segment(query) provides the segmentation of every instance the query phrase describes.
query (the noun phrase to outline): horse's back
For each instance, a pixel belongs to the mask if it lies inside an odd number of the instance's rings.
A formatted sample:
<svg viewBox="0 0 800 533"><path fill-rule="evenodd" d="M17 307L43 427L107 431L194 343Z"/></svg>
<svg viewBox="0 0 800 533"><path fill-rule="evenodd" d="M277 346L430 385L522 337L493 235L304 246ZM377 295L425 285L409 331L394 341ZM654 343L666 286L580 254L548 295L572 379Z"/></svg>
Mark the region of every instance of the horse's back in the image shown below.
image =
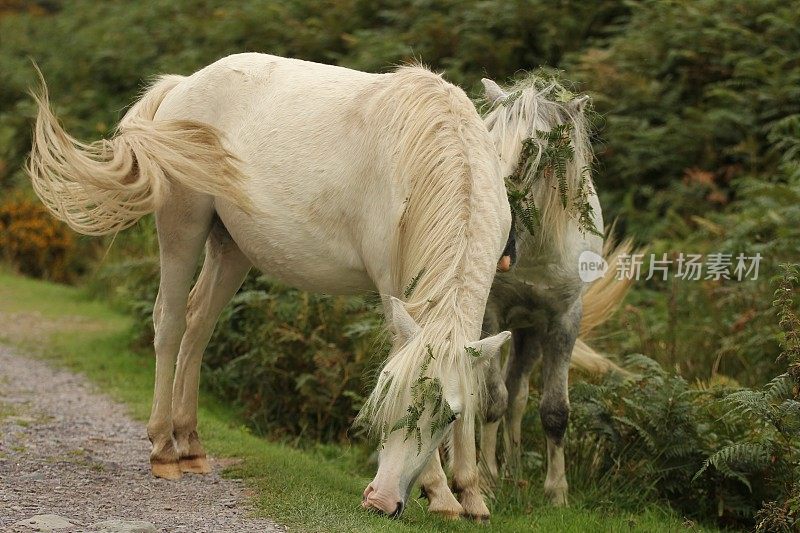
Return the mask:
<svg viewBox="0 0 800 533"><path fill-rule="evenodd" d="M368 275L363 257L389 257L385 236L394 220L392 187L383 180L387 159L375 145L380 136L366 127L359 95L386 76L263 54L238 54L220 60L187 77L166 96L156 119L189 119L208 123L221 132L225 145L238 159L247 178L243 186L245 194L252 199L259 215L250 217L235 205L216 198L216 211L239 246L256 267L289 284L311 290L327 292L347 292L374 288L372 276Z"/></svg>
<svg viewBox="0 0 800 533"><path fill-rule="evenodd" d="M257 267L292 285L316 291L341 292L373 288L388 290L388 277L391 251L406 196L407 177L395 173L403 130L426 124L424 117L405 120L399 117L424 114L430 107L414 106L419 97L440 98L449 106L456 105L460 113L473 119L477 131L484 127L464 92L423 68L413 67L389 74L371 74L340 67L261 54L237 54L222 59L184 79L164 100L156 118L199 120L218 128L228 149L240 159L247 181L242 185L261 215L252 218L223 199L216 199L217 212L236 241ZM494 161L487 132L485 142L468 149L484 151L480 157L465 157L464 161ZM461 138L451 143L466 151ZM487 178L492 172L479 172ZM482 133L470 130L470 136Z"/></svg>

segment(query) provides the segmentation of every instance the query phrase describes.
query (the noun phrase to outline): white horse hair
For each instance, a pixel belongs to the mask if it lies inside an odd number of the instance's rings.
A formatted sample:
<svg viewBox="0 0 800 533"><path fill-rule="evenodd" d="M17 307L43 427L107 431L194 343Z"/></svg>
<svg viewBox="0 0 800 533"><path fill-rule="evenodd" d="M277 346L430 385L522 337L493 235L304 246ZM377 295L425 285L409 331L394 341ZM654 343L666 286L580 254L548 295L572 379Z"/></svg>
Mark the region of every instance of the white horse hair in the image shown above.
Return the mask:
<svg viewBox="0 0 800 533"><path fill-rule="evenodd" d="M153 444L150 467L155 475L175 479L184 471L207 472L209 467L196 430L200 360L219 314L253 265L283 282L307 290L339 293L378 290L398 338L362 417L384 435L378 471L364 494L364 506L397 515L403 510L412 484L452 426L462 508L457 511L476 516L489 516L478 487L473 420L479 404L484 361L492 359L509 333L478 341L483 314L494 272L510 227L510 213L497 155L485 126L464 92L421 67L404 67L390 74L368 74L343 68L259 54L238 54L223 59L187 77L161 77L125 115L114 138L84 145L65 133L50 110L46 90L38 97L39 109L28 171L36 191L53 214L81 233L98 235L122 230L154 210L160 243L161 279L154 311L156 364L155 393L147 432ZM427 430L434 414L429 407L420 419L420 439L407 439L404 431L389 431L411 403L411 392L429 352L435 354L425 376L440 383L443 396L458 418L433 432ZM207 253L199 279L190 293L192 276L204 244ZM466 353L467 346L483 353L481 358Z"/></svg>
<svg viewBox="0 0 800 533"><path fill-rule="evenodd" d="M557 254L560 261L571 259L570 245L574 242L575 213L571 206L563 207L559 189L552 181L536 178L546 143L537 133L548 132L555 126L561 124L570 124L570 144L574 154L566 166L566 182L568 190L573 193L579 190L582 181L588 174L593 157L585 115L582 110L589 99L583 95L568 102L560 102L555 98L565 93L565 89L554 81L546 81L536 76L530 76L521 80L504 91L490 80L484 79L487 102L493 107L485 117L485 122L505 169L511 169L518 163L524 140L529 140L537 144L538 152L528 163L521 188L529 191L541 216L538 232L534 235L521 229L517 233L518 252L521 257L530 257L544 250ZM601 220L600 209L590 177L587 181L597 218L596 223ZM602 222L596 229L603 231Z"/></svg>

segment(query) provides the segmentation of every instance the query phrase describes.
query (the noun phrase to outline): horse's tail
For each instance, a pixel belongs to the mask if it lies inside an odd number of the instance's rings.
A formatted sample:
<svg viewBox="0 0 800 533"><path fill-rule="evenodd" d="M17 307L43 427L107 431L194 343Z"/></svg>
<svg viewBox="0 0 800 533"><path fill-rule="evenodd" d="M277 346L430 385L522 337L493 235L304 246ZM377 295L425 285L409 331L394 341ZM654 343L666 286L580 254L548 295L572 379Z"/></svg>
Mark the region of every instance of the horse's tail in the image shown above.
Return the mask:
<svg viewBox="0 0 800 533"><path fill-rule="evenodd" d="M73 138L62 128L50 107L47 89L43 77L41 93L32 95L39 106L27 170L35 191L53 215L78 232L89 235L101 235L119 231L132 225L141 217L156 210L164 201L172 181L199 192L228 198L245 208L250 205L237 187L243 176L236 166L236 158L223 147L217 130L203 123L184 120L154 120L155 113L166 96L183 78L179 76L164 76L155 81L121 121L113 137L85 144Z"/></svg>
<svg viewBox="0 0 800 533"><path fill-rule="evenodd" d="M571 363L572 367L594 374L606 373L612 371L627 373L626 371L590 347L585 341L594 329L606 321L617 310L627 293L633 281L632 279L618 279L615 275L619 258L622 255L631 253L633 246L631 240L626 240L615 247L612 239L607 239L604 248L604 255L608 264L607 274L594 282L583 296L583 312L578 339L573 350Z"/></svg>

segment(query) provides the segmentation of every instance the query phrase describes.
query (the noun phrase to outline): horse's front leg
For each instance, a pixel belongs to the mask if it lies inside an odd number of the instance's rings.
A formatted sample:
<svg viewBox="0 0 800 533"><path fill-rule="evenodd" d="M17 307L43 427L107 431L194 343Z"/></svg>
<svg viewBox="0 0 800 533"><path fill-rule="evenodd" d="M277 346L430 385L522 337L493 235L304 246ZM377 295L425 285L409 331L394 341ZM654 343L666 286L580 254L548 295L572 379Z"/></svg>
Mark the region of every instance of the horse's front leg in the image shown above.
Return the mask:
<svg viewBox="0 0 800 533"><path fill-rule="evenodd" d="M453 490L458 494L460 503L463 508L465 516L479 520L487 520L490 515L489 510L485 503L481 491L477 460L475 441L475 420L468 420L461 418L454 423L453 432Z"/></svg>
<svg viewBox="0 0 800 533"><path fill-rule="evenodd" d="M428 511L450 519L457 519L464 513L464 509L453 494L448 485L446 476L441 463L439 451L435 451L433 455L420 477L419 481L423 495L429 500Z"/></svg>
<svg viewBox="0 0 800 533"><path fill-rule="evenodd" d="M500 421L505 414L508 406L508 395L502 367L502 348L490 361L486 370L484 402L482 408L483 422L481 430L479 455L480 459L479 464L483 467L480 474L484 475L483 486L489 488L493 486L498 476L497 447L497 437ZM496 334L501 330L499 316L491 292L485 313L483 323L483 331L491 335Z"/></svg>
<svg viewBox="0 0 800 533"><path fill-rule="evenodd" d="M522 422L529 398L529 389L530 375L541 352L541 346L537 328L520 328L513 330L513 343L506 366L506 384L508 399L508 410L506 416L506 447L505 454L506 466L513 475L521 475L521 456Z"/></svg>
<svg viewBox="0 0 800 533"><path fill-rule="evenodd" d="M581 301L577 299L568 312L555 320L543 342L542 377L542 394L539 407L540 415L547 442L547 472L544 489L552 504L557 506L566 505L568 488L565 471L564 448L563 442L569 417L568 376L571 354L578 334L581 317Z"/></svg>

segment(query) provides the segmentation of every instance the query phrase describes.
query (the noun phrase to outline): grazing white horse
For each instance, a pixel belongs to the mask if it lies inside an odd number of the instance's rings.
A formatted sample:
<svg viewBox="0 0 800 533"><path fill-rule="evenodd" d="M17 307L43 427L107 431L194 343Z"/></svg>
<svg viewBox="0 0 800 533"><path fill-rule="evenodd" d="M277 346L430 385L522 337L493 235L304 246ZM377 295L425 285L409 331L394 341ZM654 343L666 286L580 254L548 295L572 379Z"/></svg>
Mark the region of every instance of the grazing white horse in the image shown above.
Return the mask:
<svg viewBox="0 0 800 533"><path fill-rule="evenodd" d="M463 512L473 515L488 515L478 485L473 425L480 400L482 369L511 333L479 341L484 310L497 263L510 229L511 217L498 159L485 125L464 92L421 67L403 67L390 74L369 74L343 68L259 54L230 55L188 77L162 76L126 114L113 138L85 145L67 135L49 109L46 89L41 96L28 170L35 190L54 214L79 232L96 235L119 231L149 212L155 212L160 247L161 277L154 313L156 365L154 401L147 429L152 444L151 469L156 476L177 480L183 472L209 472L209 466L197 433L197 398L201 357L220 312L253 266L285 283L307 290L346 294L377 289L396 335L392 350L361 416L383 438L377 474L364 493L364 506L397 516L403 511L411 486L446 435L452 430ZM191 282L204 245L205 262L193 290Z"/></svg>

